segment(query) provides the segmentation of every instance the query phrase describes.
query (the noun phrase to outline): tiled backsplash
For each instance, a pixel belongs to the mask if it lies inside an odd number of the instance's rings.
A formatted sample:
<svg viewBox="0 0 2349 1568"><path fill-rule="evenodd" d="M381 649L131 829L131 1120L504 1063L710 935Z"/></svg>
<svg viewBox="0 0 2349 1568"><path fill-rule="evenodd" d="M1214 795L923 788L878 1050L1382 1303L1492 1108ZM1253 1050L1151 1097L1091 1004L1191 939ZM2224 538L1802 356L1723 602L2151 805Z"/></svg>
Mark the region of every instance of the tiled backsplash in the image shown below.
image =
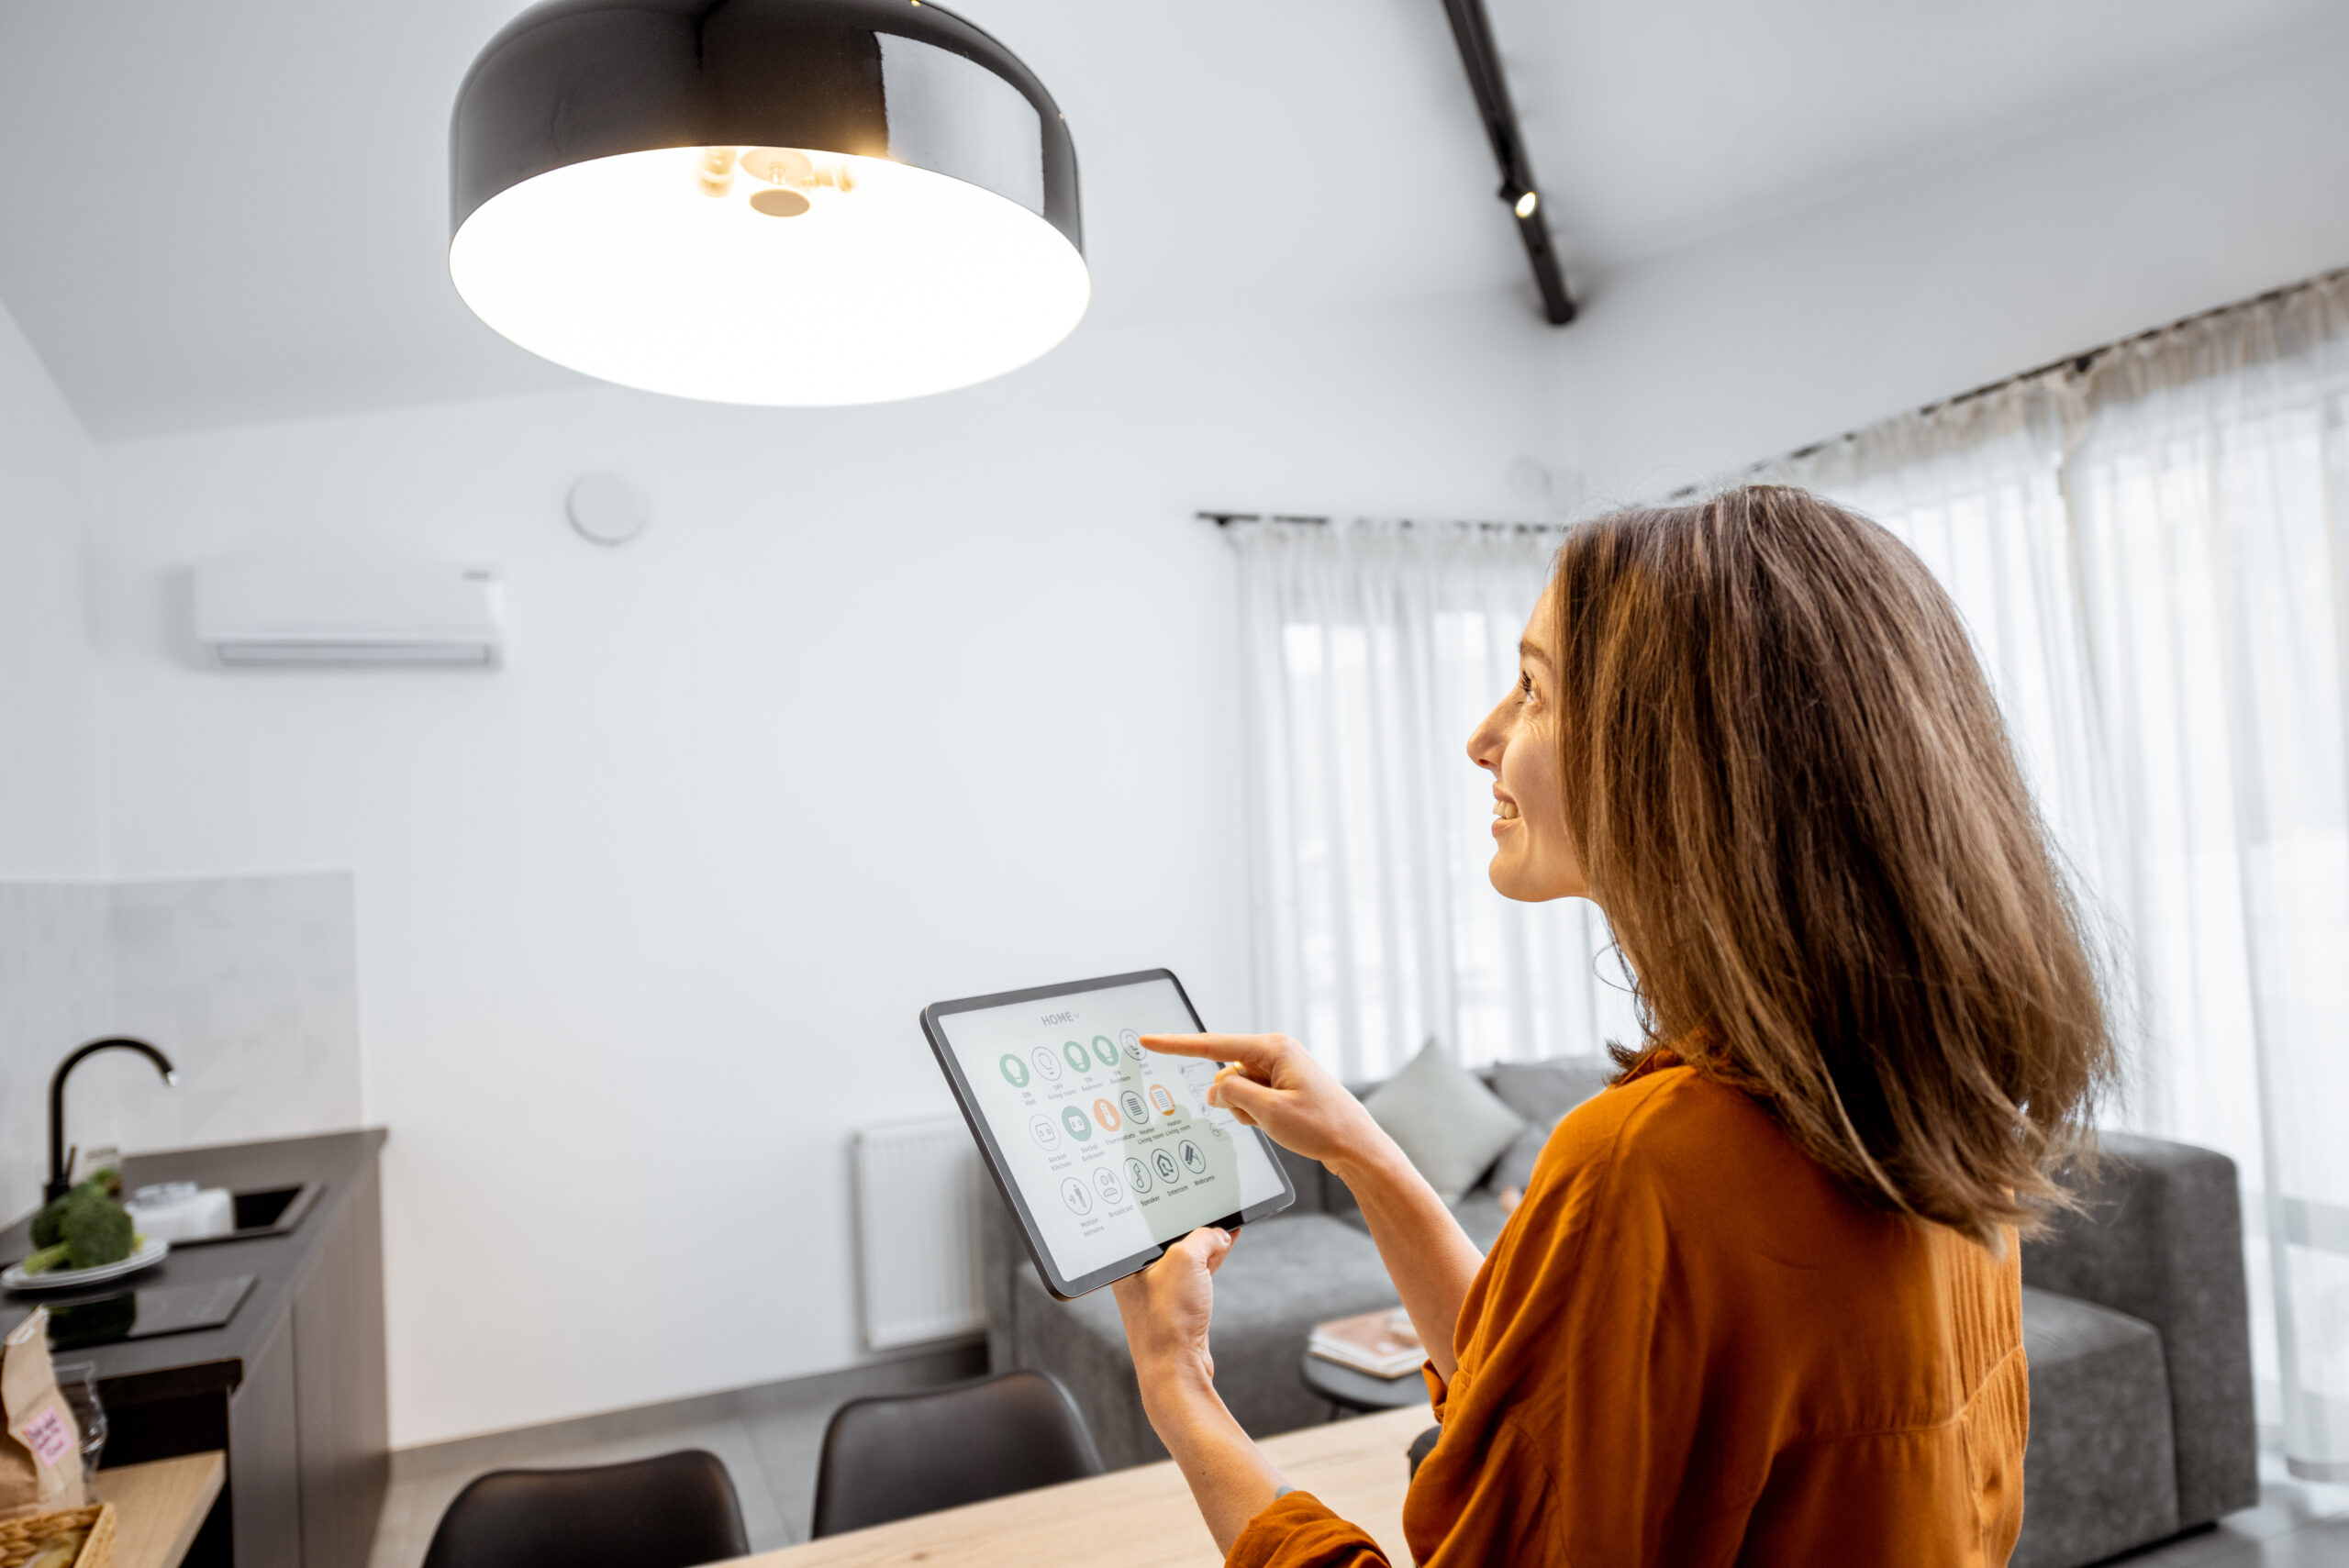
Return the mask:
<svg viewBox="0 0 2349 1568"><path fill-rule="evenodd" d="M106 1034L125 1034L150 1040L174 1060L182 1083L169 1089L141 1056L106 1052L76 1069L68 1095L68 1137L82 1145L114 1144L128 1151L293 1136L360 1125L361 1094L353 878L347 872L118 884L0 884L0 1219L21 1213L37 1201L46 1165L46 1089L56 1062L77 1043Z"/></svg>

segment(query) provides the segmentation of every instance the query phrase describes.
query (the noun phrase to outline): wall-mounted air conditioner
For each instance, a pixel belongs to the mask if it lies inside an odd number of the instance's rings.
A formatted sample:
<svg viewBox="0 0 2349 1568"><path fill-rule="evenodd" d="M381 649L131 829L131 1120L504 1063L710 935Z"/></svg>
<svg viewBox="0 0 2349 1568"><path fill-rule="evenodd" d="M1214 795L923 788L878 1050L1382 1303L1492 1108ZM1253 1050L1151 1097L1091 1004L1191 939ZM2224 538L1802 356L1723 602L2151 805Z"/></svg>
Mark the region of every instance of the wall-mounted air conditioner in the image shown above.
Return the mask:
<svg viewBox="0 0 2349 1568"><path fill-rule="evenodd" d="M239 559L204 563L194 573L194 628L197 643L210 664L240 668L335 667L498 668L503 658L503 589L496 572L480 567L426 562L367 562L280 559Z"/></svg>

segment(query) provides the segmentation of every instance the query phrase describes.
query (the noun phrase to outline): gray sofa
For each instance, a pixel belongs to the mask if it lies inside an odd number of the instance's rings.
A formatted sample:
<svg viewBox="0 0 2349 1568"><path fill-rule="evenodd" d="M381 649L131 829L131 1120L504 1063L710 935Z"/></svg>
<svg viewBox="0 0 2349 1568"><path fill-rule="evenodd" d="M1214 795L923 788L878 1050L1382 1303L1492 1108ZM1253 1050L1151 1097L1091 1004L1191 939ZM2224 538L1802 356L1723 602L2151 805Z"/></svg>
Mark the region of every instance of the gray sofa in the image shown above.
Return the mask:
<svg viewBox="0 0 2349 1568"><path fill-rule="evenodd" d="M2113 1134L2106 1139L2102 1184L2087 1216L2065 1218L2050 1238L2024 1248L2024 1334L2031 1368L2032 1434L2026 1459L2026 1518L2014 1568L2073 1568L2205 1523L2258 1501L2246 1301L2234 1166L2222 1155L2186 1146ZM1317 1164L1283 1154L1299 1196L1291 1211L1252 1227L1219 1273L1212 1344L1219 1394L1246 1430L1262 1437L1327 1419L1331 1410L1301 1384L1298 1356L1314 1322L1393 1305L1396 1296L1346 1188ZM1114 1300L1106 1289L1067 1305L1052 1300L1038 1280L1008 1208L989 1202L982 1247L993 1368L1036 1367L1067 1385L1113 1468L1163 1457L1143 1415ZM1602 1086L1607 1071L1598 1061L1575 1059L1489 1068L1481 1076L1541 1136L1564 1111ZM1464 1229L1488 1248L1504 1219L1490 1175L1456 1206Z"/></svg>
<svg viewBox="0 0 2349 1568"><path fill-rule="evenodd" d="M2107 1133L2100 1182L2085 1214L2062 1218L2052 1235L2022 1248L2024 1338L2030 1364L2031 1436L2026 1456L2025 1521L2013 1568L2072 1568L2199 1526L2258 1502L2257 1451L2239 1195L2233 1161L2210 1150L2150 1139Z"/></svg>

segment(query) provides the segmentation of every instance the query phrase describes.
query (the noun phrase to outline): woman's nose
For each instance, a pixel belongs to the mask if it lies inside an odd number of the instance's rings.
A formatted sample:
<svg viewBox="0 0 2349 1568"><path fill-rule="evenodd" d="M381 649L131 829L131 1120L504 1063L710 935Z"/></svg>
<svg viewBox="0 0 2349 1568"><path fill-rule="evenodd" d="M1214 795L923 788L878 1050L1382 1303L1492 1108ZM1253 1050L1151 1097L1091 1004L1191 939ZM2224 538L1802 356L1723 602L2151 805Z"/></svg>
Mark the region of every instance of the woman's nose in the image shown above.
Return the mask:
<svg viewBox="0 0 2349 1568"><path fill-rule="evenodd" d="M1468 737L1467 752L1473 763L1498 774L1498 749L1491 733L1492 726L1489 719Z"/></svg>

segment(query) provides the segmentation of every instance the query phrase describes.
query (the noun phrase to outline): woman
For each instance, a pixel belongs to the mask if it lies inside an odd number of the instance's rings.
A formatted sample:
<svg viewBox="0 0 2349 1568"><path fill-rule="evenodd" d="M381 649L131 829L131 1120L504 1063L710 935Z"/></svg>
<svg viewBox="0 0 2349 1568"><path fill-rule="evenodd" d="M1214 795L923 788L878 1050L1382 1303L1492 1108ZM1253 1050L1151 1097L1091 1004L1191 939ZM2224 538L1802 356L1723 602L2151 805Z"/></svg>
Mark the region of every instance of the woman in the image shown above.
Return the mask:
<svg viewBox="0 0 2349 1568"><path fill-rule="evenodd" d="M1955 612L1917 559L1881 528L1794 489L1748 486L1689 506L1623 513L1575 529L1524 636L1519 683L1470 739L1470 757L1495 775L1493 886L1520 901L1586 895L1600 904L1636 980L1646 1035L1613 1086L1561 1122L1490 1257L1483 1257L1361 1105L1282 1036L1160 1038L1152 1048L1229 1062L1210 1097L1348 1183L1424 1343L1441 1436L1410 1487L1403 1524L1419 1564L2003 1564L2020 1528L2027 1405L2016 1237L2065 1197L2048 1173L2076 1148L2113 1060L2083 933ZM1235 1239L1203 1229L1116 1289L1148 1412L1231 1562L1287 1567L1384 1562L1371 1537L1286 1485L1216 1398L1208 1346L1214 1273Z"/></svg>

